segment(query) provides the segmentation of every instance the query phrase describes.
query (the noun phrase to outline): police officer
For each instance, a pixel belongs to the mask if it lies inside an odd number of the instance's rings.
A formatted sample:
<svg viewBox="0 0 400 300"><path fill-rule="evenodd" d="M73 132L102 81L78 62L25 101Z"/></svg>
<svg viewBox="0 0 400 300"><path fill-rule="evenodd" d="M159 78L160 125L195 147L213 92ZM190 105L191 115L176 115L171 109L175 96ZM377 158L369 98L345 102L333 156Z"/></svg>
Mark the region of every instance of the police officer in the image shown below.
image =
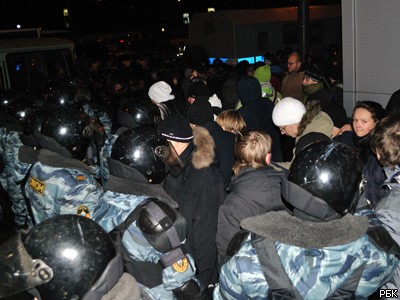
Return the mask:
<svg viewBox="0 0 400 300"><path fill-rule="evenodd" d="M124 272L122 254L114 245L110 237L96 222L80 216L72 215L63 215L45 220L28 231L19 233L0 246L0 298L16 295L27 292L37 299L116 299L120 300L139 299L146 291L141 291L135 279L130 275Z"/></svg>
<svg viewBox="0 0 400 300"><path fill-rule="evenodd" d="M90 164L92 156L93 142L101 139L102 132L93 120L83 113L74 109L64 108L55 111L43 121L40 133L36 133L38 143L41 148L37 161L30 170L24 190L31 205L35 223L38 223L48 218L62 214L76 214L91 217L95 205L98 199L103 193L103 189L94 176L95 170Z"/></svg>
<svg viewBox="0 0 400 300"><path fill-rule="evenodd" d="M39 147L35 136L36 132L40 132L43 121L46 118L53 112L48 109L36 109L27 116L22 122L23 128L19 135L14 138L13 144L9 146L11 149L9 158L6 163L8 188L8 194L12 203L12 209L15 221L15 227L17 231L26 228L33 226L32 215L30 204L27 204L21 185L23 186L31 167L37 160L39 152Z"/></svg>
<svg viewBox="0 0 400 300"><path fill-rule="evenodd" d="M221 268L219 285L215 290L214 299L238 299L244 296L261 299L321 299L366 299L391 277L399 261L393 253L398 254L398 246L381 226L370 223L367 217L353 215L359 197L358 193L361 180L361 164L354 151L343 144L332 142L317 142L305 148L296 156L290 170L288 181L283 181L282 195L292 207L293 215L285 211L268 213L243 220L241 225L245 230L232 241L228 250L231 257Z"/></svg>
<svg viewBox="0 0 400 300"><path fill-rule="evenodd" d="M111 155L108 161L110 173L108 184L108 189L99 201L95 209L93 217L107 232L113 230L113 235L119 233L121 237L128 270L140 283L149 288L155 294L157 299L197 299L201 297L199 286L195 277L196 269L192 257L183 250L186 237L186 223L183 217L175 210L177 204L163 189L161 184L165 175L165 163L172 172L178 171L180 166L177 157L169 143L153 128L145 126L128 130L119 135L113 145Z"/></svg>
<svg viewBox="0 0 400 300"><path fill-rule="evenodd" d="M118 112L118 129L116 129L114 134L107 134L104 145L101 149L100 154L100 175L102 186L107 189L107 182L110 174L107 161L111 154L113 144L119 135L126 130L143 126L149 126L155 128L161 120L161 116L159 108L147 99L137 98L128 100Z"/></svg>

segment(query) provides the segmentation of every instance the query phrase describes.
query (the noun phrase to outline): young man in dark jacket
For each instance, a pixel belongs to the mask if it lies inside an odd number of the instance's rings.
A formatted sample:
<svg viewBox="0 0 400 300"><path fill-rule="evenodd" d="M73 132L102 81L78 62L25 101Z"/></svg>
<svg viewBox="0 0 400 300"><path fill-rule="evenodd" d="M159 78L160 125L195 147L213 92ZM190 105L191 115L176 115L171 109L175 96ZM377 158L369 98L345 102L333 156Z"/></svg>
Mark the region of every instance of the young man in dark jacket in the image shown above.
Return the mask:
<svg viewBox="0 0 400 300"><path fill-rule="evenodd" d="M183 169L179 175L175 176L170 172L165 177L164 190L178 203L180 212L186 220L188 232L186 244L194 258L198 271L198 278L205 287L217 281L217 252L215 239L217 227L218 210L224 199L224 184L217 165L215 163L215 148L213 139L207 130L199 126L195 127L192 131L186 118L176 115L172 115L161 121L158 128L160 132L172 145L179 156Z"/></svg>

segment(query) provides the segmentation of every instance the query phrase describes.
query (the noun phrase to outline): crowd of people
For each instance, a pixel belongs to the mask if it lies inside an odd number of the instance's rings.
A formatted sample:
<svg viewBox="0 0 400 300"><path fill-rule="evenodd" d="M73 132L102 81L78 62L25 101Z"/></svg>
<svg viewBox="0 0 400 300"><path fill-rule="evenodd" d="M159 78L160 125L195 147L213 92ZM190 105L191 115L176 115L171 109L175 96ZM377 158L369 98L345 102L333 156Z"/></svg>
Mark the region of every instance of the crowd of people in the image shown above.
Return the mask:
<svg viewBox="0 0 400 300"><path fill-rule="evenodd" d="M255 63L216 60L211 64L158 59L149 55L122 55L115 60L93 57L81 62L81 77L51 84L43 83L42 93L33 95L21 90L4 91L1 95L0 120L0 179L2 194L9 196L15 233L11 239L0 245L0 299L19 294L38 299L367 299L376 293L383 298L390 298L400 285L399 209L400 193L400 92L394 92L386 107L372 100L359 100L349 117L344 109L339 60L336 55L304 62L298 53L292 50L279 52L279 58L267 51L263 61Z"/></svg>

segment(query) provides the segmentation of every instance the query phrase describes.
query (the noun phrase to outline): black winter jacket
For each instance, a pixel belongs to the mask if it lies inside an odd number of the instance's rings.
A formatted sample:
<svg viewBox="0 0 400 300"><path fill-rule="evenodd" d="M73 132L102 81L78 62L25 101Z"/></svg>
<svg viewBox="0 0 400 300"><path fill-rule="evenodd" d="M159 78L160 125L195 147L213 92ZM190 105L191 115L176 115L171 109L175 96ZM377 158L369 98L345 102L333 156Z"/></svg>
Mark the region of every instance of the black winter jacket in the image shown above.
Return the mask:
<svg viewBox="0 0 400 300"><path fill-rule="evenodd" d="M240 171L238 175L232 177L230 188L231 192L226 198L223 205L219 208L217 235L216 239L219 258L220 262L225 255L229 243L232 238L240 229L240 221L246 218L262 214L271 211L277 211L286 209L281 197L281 182L282 178L285 174L269 166L256 169L248 167Z"/></svg>
<svg viewBox="0 0 400 300"><path fill-rule="evenodd" d="M187 228L188 232L186 245L189 247L188 251L193 255L198 271L198 278L202 282L203 286L207 287L209 283L216 283L218 270L216 242L215 241L217 226L218 210L224 199L224 184L218 167L214 162L215 157L214 142L207 129L198 126L193 129L193 142L189 144L180 157L184 163L184 167L182 173L175 177L168 173L165 179L164 186L165 191L178 203L180 212L187 221Z"/></svg>

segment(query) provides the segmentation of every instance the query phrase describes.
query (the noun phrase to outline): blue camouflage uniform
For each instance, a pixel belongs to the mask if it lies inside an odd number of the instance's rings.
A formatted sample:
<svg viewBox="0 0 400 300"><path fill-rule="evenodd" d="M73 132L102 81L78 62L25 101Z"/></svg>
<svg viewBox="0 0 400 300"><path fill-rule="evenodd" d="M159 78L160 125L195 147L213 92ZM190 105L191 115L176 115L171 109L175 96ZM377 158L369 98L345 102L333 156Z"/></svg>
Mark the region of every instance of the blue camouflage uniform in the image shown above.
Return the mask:
<svg viewBox="0 0 400 300"><path fill-rule="evenodd" d="M108 166L108 162L107 159L112 156L111 155L112 147L114 143L118 136L119 135L111 134L107 134L106 137L105 142L103 146L100 151L100 164L99 162L100 169L99 173L102 185L106 190L107 188L107 182L109 178L110 174Z"/></svg>
<svg viewBox="0 0 400 300"><path fill-rule="evenodd" d="M83 103L82 106L82 110L91 118L100 122L100 123L104 128L105 135L106 134L110 134L112 129L112 122L111 118L108 113L99 109L94 108L94 107L87 103Z"/></svg>
<svg viewBox="0 0 400 300"><path fill-rule="evenodd" d="M60 214L77 214L90 217L98 200L104 191L100 184L95 180L93 169L76 159L67 158L46 149L41 149L38 157L38 161L33 165L25 186L25 192L30 201L34 217L36 223Z"/></svg>
<svg viewBox="0 0 400 300"><path fill-rule="evenodd" d="M37 159L38 152L31 147L24 146L21 141L20 136L18 132L14 132L9 135L7 140L5 160L5 173L7 177L7 186L8 192L12 205L11 207L14 215L14 219L17 230L18 229L29 227L33 225L31 218L28 213L26 202L21 189L21 182L29 171L31 166ZM22 153L23 158L19 157Z"/></svg>
<svg viewBox="0 0 400 300"><path fill-rule="evenodd" d="M395 167L389 166L383 167L387 178L383 185L383 196L380 201L377 205L375 209L376 213L376 218L383 223L383 225L387 230L395 241L400 245L400 204L399 206L400 198L400 166L396 165ZM400 265L396 270L394 275L392 279L383 286L384 289L394 289L398 290L400 287Z"/></svg>
<svg viewBox="0 0 400 300"><path fill-rule="evenodd" d="M324 299L340 288L349 277L359 266L365 265L355 292L355 299L366 299L391 277L398 264L398 260L393 254L389 254L378 248L370 241L363 228L368 227L368 218L347 215L341 219L327 222L315 222L303 221L284 212L271 212L260 216L246 219L241 222L242 227L267 237L273 241L280 261L290 281L304 299ZM240 248L221 268L220 273L219 285L214 289L214 299L268 299L269 287L264 275L255 247L253 247L251 235L249 235ZM319 237L314 235L314 231L319 231L327 241L331 240L326 247L311 247L314 243L320 245ZM297 243L307 245L307 247L293 246ZM329 227L331 222L335 222L334 226ZM354 231L354 227L362 228ZM286 242L277 242L278 239ZM308 231L300 232L307 228ZM292 226L298 226L297 230ZM289 232L294 233L291 237ZM345 237L347 231L349 236Z"/></svg>
<svg viewBox="0 0 400 300"><path fill-rule="evenodd" d="M160 185L151 184L138 184L129 180L118 178L111 175L109 181L109 190L105 192L97 204L92 218L101 225L108 233L125 220L132 211L145 200L150 197L155 197L169 204L176 203L164 191ZM162 283L150 289L155 299L176 299L172 291L173 290L180 287L186 282L192 279L196 280L195 275L196 270L193 259L190 255L186 254L186 260L177 262L172 265L167 267L162 270ZM128 254L130 259L140 262L148 262L157 263L163 255L151 246L134 222L129 227L124 234L122 242ZM124 193L118 192L116 186L122 187L125 184ZM142 194L140 195L133 195L128 193Z"/></svg>

